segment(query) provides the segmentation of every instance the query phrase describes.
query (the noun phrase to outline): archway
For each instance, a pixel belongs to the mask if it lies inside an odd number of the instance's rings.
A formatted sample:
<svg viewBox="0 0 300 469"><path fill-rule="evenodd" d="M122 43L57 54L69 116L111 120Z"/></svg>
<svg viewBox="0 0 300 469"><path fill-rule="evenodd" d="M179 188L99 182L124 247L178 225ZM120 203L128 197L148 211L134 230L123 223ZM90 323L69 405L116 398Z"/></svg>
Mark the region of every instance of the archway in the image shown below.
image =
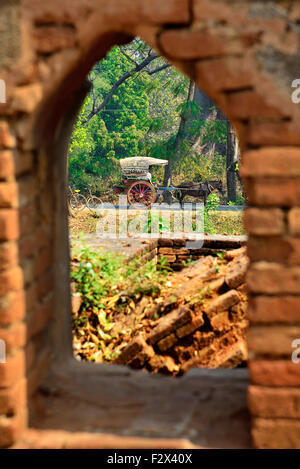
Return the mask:
<svg viewBox="0 0 300 469"><path fill-rule="evenodd" d="M290 283L298 275L297 258L289 257L290 268L285 268L286 256L278 259L271 249L266 260L265 250L257 245L257 235L266 237L271 247L287 233L297 233L297 211L290 209L288 229L284 219L284 211L299 203L298 182L299 139L298 108L291 102L288 87L267 64L264 48L270 46L289 56L284 47L291 43L296 55L295 37L287 32L279 46L273 33L274 24L268 18L256 21L260 13L251 10L251 4L229 6L221 1L217 11L204 0L195 2L192 20L188 3L171 0L161 9L139 2L122 1L117 7L101 2L76 3L71 14L66 1L62 9L29 1L30 10L21 10L25 27L22 33L27 40L27 54L23 53L20 61L5 72L4 77L8 85L8 101L3 109L2 144L7 151L4 157L10 162L10 173L4 171L1 196L4 224L24 224L20 234L16 231L6 232L4 240L20 240L19 252L7 261L3 277L6 289L20 306L17 322L12 318L11 307L4 306L11 324L19 327L18 321L27 314L28 330L8 351L8 371L21 355L16 379L22 380L25 374L31 375L29 394L33 395L49 370L53 350L58 358L66 343L66 323L69 298L65 293L67 270L68 243L63 202L65 189L63 179L63 153L72 117L86 91L82 82L92 63L103 56L112 44L125 42L138 34L195 80L200 87L209 94L231 119L238 132L244 153L244 173L250 205L247 220L254 263L249 272L249 288L255 298L249 340L250 348L256 357L269 359L252 361L252 379L255 384L250 396L251 409L256 417L254 431L256 446L273 445L266 434L270 424L275 425L282 439L285 427L291 432L299 425L296 418L292 423L275 420L291 416L286 404L279 411L271 406L272 395L281 400L291 398L289 392L274 389L274 369L289 370L289 337L298 333L298 328L291 330L286 323L297 323L295 316L282 317L283 306L277 303L276 296L291 295L296 303L298 283ZM257 304L267 294L276 304L277 319L261 316ZM9 428L18 426L17 436L26 425L26 402L7 423ZM27 359L27 373L22 365L24 349L29 347L32 336L38 351L35 358ZM297 12L285 11L280 27L297 19ZM283 345L270 352L273 336L283 340ZM11 432L5 434L3 446L11 444L15 438ZM68 362L70 376L76 377L81 371ZM262 322L267 325L278 322L286 324L280 329L261 326ZM294 254L296 246L286 239L287 252ZM30 127L33 123L37 125L34 135L43 139L33 141ZM293 372L292 386L298 387L299 380L297 372ZM106 370L103 380L109 383L113 372ZM121 369L118 374L121 384L128 372ZM262 408L257 404L263 395L267 407ZM48 336L52 328L51 339L46 346L42 336ZM260 334L270 336L270 341L259 341ZM261 369L270 370L267 378L261 376ZM273 283L260 286L269 275ZM275 380L275 386L284 387L285 381ZM56 241L55 258L52 254L53 237ZM12 385L8 378L3 387L9 389ZM285 189L281 194L277 192L278 183ZM63 383L63 367L57 374ZM285 149L285 159L282 158L282 147L295 145ZM39 240L39 259L34 258ZM22 73L14 73L23 62ZM276 219L276 229L268 222ZM269 239L275 229L277 239ZM52 286L54 266L56 286ZM39 299L32 293L37 289Z"/></svg>

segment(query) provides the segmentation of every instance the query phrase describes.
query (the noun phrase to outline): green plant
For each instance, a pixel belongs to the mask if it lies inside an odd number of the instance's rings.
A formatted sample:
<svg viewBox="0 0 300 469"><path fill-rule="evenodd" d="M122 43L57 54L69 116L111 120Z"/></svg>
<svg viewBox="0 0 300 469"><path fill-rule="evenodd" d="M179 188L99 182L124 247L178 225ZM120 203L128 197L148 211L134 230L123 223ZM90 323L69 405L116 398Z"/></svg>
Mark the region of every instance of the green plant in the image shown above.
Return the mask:
<svg viewBox="0 0 300 469"><path fill-rule="evenodd" d="M107 294L111 287L112 283L116 281L118 269L122 266L123 257L108 253L102 254L98 252L94 252L88 247L84 246L80 246L73 249L73 255L79 263L71 272L71 279L76 282L77 290L81 295L82 301L82 308L94 310L104 306L101 303L101 299Z"/></svg>
<svg viewBox="0 0 300 469"><path fill-rule="evenodd" d="M81 294L82 302L81 311L91 311L97 314L99 323L103 331L107 333L109 329L108 319L105 312L106 304L104 300L106 296L113 296L116 305L119 303L125 302L139 294L142 294L154 296L159 293L168 273L171 269L165 258L161 257L157 263L153 260L142 264L139 259L133 259L125 263L125 257L121 255L110 252L95 252L81 242L72 248L72 257L75 262L71 272L71 278L75 283L77 291Z"/></svg>
<svg viewBox="0 0 300 469"><path fill-rule="evenodd" d="M148 219L146 224L143 228L143 232L146 233L150 233L152 232L152 228L157 228L159 233L165 232L170 230L170 228L166 221L161 216L157 214L152 214L149 210L148 215Z"/></svg>
<svg viewBox="0 0 300 469"><path fill-rule="evenodd" d="M217 252L216 254L220 259L224 259L226 253L224 252L226 251L219 251L221 252Z"/></svg>
<svg viewBox="0 0 300 469"><path fill-rule="evenodd" d="M239 194L237 194L236 201L236 205L243 205L245 204L245 200L243 196Z"/></svg>
<svg viewBox="0 0 300 469"><path fill-rule="evenodd" d="M212 193L208 196L207 201L205 208L207 212L213 211L217 211L216 210L220 203L220 199L218 195L216 193Z"/></svg>
<svg viewBox="0 0 300 469"><path fill-rule="evenodd" d="M219 206L220 200L219 196L217 194L213 193L208 196L206 205L204 208L204 226L205 232L212 234L213 234L217 233L210 219L210 214L216 212L217 207Z"/></svg>
<svg viewBox="0 0 300 469"><path fill-rule="evenodd" d="M192 259L192 256L190 256L187 260L183 260L182 264L186 267L190 266L196 263L196 261Z"/></svg>

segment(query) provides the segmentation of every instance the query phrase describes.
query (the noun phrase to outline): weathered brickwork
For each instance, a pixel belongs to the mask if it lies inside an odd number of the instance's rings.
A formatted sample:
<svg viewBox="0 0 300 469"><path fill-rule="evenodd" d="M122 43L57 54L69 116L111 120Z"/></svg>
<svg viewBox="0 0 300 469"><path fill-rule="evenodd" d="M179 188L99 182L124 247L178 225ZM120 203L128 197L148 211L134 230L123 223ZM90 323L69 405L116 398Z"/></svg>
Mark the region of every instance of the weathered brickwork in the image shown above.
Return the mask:
<svg viewBox="0 0 300 469"><path fill-rule="evenodd" d="M195 261L204 256L208 255L217 256L218 253L224 253L228 250L233 249L238 249L246 243L246 237L242 236L230 236L214 235L210 236L206 235L204 239L200 241L185 239L178 239L160 238L157 243L158 244L157 253L158 259L164 258L170 265L173 270L180 270L191 261Z"/></svg>
<svg viewBox="0 0 300 469"><path fill-rule="evenodd" d="M62 0L3 0L0 7L0 78L6 81L6 103L0 104L0 337L7 341L7 363L0 363L0 447L22 445L20 438L29 425L28 415L36 406L35 393L54 364L71 362L70 303L68 281L68 239L65 202L65 154L73 119L87 90L83 80L94 62L101 59L114 44L123 44L137 34L196 81L199 87L209 94L228 116L238 131L243 152L242 170L249 203L245 221L249 236L249 253L251 261L247 279L250 299L249 328L250 372L249 409L253 415L252 434L255 447L300 447L300 414L294 410L298 408L300 381L298 365L291 362L291 341L300 337L300 214L300 110L291 100L291 80L298 78L300 1L282 2L207 0ZM163 252L169 256L187 256L183 245L181 253ZM84 380L90 379L85 371Z"/></svg>

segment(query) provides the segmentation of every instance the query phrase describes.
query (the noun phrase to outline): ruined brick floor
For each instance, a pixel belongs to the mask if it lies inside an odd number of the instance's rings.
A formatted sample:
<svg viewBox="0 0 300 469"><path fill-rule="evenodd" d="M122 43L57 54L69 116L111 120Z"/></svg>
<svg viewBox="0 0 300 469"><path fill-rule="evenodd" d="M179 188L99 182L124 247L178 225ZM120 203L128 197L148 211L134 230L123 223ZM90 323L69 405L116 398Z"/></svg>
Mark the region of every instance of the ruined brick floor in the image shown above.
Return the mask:
<svg viewBox="0 0 300 469"><path fill-rule="evenodd" d="M246 396L248 378L247 369L215 370L194 369L181 378L172 378L133 371L125 367L77 363L73 359L67 370L63 367L50 377L36 399L31 419L31 430L24 436L22 446L27 447L50 447L54 445L61 447L78 447L80 441L83 446L99 448L127 447L138 448L180 448L184 447L221 448L251 448L250 435L250 421L247 409ZM117 385L112 387L115 378ZM44 430L37 433L34 429Z"/></svg>

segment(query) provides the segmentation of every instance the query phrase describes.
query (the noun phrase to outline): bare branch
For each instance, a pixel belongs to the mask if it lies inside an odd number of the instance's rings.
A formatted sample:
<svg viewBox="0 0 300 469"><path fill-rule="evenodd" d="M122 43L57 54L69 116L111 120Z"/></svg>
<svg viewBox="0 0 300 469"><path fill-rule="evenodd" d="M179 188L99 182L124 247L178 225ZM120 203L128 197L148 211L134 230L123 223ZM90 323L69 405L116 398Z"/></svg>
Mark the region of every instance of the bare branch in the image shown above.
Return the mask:
<svg viewBox="0 0 300 469"><path fill-rule="evenodd" d="M150 56L149 56L145 59L133 69L131 71L127 72L120 78L115 83L112 87L110 91L106 96L100 105L98 106L89 113L85 120L81 121L83 125L87 123L91 118L103 109L104 109L107 104L110 100L116 91L118 87L122 84L129 78L136 73L142 70L143 69L150 63L154 60L158 58L159 56L155 54L154 54Z"/></svg>
<svg viewBox="0 0 300 469"><path fill-rule="evenodd" d="M129 60L137 66L138 64L134 59L121 48L120 49L121 53Z"/></svg>
<svg viewBox="0 0 300 469"><path fill-rule="evenodd" d="M172 65L168 64L166 64L162 66L157 68L158 69L155 69L151 71L147 71L148 75L152 75L161 71L165 69L170 67Z"/></svg>

